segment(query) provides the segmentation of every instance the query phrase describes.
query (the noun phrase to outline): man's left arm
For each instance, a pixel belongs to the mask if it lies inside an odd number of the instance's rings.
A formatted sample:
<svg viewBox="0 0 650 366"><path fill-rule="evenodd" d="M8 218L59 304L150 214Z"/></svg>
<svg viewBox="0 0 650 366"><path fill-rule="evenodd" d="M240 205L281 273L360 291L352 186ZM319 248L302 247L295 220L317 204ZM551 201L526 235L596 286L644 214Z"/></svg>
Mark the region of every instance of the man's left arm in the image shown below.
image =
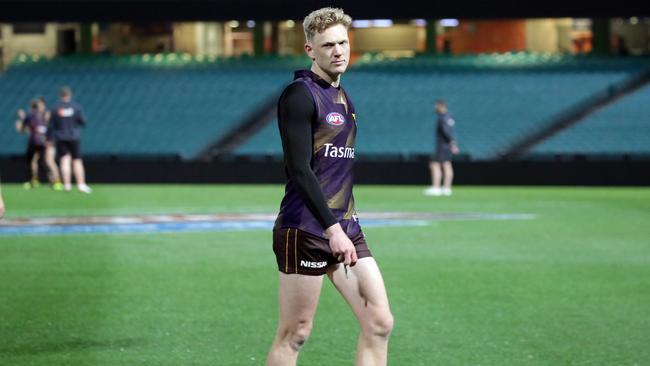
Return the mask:
<svg viewBox="0 0 650 366"><path fill-rule="evenodd" d="M76 112L77 119L77 123L81 126L86 126L86 117L82 107L81 106L77 106L77 114Z"/></svg>
<svg viewBox="0 0 650 366"><path fill-rule="evenodd" d="M453 123L451 118L446 118L448 119L443 120L441 124L442 128L441 128L444 138L449 142L452 154L458 154L459 150L453 129Z"/></svg>

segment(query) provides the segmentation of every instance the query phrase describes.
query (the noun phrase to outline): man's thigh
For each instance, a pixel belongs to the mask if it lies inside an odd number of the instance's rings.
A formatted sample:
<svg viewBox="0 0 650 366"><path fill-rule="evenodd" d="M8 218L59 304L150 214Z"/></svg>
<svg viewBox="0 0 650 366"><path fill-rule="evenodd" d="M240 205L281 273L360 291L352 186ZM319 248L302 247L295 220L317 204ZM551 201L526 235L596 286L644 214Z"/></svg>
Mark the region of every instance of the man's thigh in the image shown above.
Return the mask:
<svg viewBox="0 0 650 366"><path fill-rule="evenodd" d="M304 275L296 274L286 274L279 271L279 298L280 324L286 326L300 322L311 321L315 315L321 291L323 276Z"/></svg>
<svg viewBox="0 0 650 366"><path fill-rule="evenodd" d="M348 303L359 320L362 322L374 313L390 312L388 299L382 275L374 258L370 257L366 257L359 260L354 267L348 267L348 271L347 276L342 263L332 267L328 272L328 276L338 290Z"/></svg>
<svg viewBox="0 0 650 366"><path fill-rule="evenodd" d="M447 161L443 163L443 168L445 172L452 172L453 169L451 161Z"/></svg>
<svg viewBox="0 0 650 366"><path fill-rule="evenodd" d="M446 147L442 147L444 148L438 148L435 155L435 161L440 163L443 164L447 162L451 161L452 157L451 149Z"/></svg>
<svg viewBox="0 0 650 366"><path fill-rule="evenodd" d="M61 158L67 155L70 155L71 151L70 152L70 147L67 141L57 141L56 149L56 153L57 153L59 158Z"/></svg>
<svg viewBox="0 0 650 366"><path fill-rule="evenodd" d="M80 142L79 140L75 140L70 142L70 150L72 157L72 159L76 160L81 159L81 151Z"/></svg>

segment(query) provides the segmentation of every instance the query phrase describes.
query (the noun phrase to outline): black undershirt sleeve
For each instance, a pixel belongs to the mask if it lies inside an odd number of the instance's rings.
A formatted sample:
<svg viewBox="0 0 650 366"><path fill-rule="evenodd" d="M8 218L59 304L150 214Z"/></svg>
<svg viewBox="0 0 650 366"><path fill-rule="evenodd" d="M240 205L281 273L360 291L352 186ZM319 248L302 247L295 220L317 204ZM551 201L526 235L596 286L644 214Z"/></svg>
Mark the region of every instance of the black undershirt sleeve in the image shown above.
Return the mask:
<svg viewBox="0 0 650 366"><path fill-rule="evenodd" d="M328 206L323 192L310 164L312 156L312 119L314 112L314 107L312 98L306 87L300 83L293 83L286 88L278 103L278 119L284 154L284 158L288 174L306 205L325 230L338 222Z"/></svg>

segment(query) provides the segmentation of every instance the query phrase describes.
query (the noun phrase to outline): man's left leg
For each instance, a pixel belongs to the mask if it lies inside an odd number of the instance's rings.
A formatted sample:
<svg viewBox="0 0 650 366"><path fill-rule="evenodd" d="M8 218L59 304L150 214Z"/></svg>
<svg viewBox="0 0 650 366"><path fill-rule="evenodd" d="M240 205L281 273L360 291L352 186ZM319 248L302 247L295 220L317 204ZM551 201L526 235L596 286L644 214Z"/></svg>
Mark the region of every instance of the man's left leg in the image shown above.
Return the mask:
<svg viewBox="0 0 650 366"><path fill-rule="evenodd" d="M77 187L80 192L89 194L93 191L86 183L85 175L85 171L82 159L80 153L80 145L79 141L75 141L73 147L73 170L77 184Z"/></svg>
<svg viewBox="0 0 650 366"><path fill-rule="evenodd" d="M393 327L393 320L382 276L374 258L370 257L360 258L355 267L349 267L347 277L343 265L339 263L328 270L328 276L338 290L348 303L360 323L361 329L357 347L356 366L378 366L387 364L388 339Z"/></svg>
<svg viewBox="0 0 650 366"><path fill-rule="evenodd" d="M443 189L442 191L443 195L451 195L452 193L452 189L451 189L453 181L454 173L451 161L445 161L443 164L444 178L444 182Z"/></svg>
<svg viewBox="0 0 650 366"><path fill-rule="evenodd" d="M72 163L73 165L73 170L75 178L77 185L84 185L86 184L85 179L85 171L82 160L80 159L73 159Z"/></svg>
<svg viewBox="0 0 650 366"><path fill-rule="evenodd" d="M31 158L30 165L30 173L31 171L30 183L32 188L36 188L40 186L39 173L39 164L40 154L38 150L35 150Z"/></svg>

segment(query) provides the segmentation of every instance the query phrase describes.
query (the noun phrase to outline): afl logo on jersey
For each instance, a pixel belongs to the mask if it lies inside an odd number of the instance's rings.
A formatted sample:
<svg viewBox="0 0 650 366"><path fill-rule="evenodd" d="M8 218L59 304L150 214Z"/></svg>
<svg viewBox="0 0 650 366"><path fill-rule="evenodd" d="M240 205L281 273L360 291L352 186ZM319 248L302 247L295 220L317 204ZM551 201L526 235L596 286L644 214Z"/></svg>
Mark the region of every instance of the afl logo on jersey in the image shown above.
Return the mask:
<svg viewBox="0 0 650 366"><path fill-rule="evenodd" d="M346 123L344 116L339 113L335 112L331 112L326 116L326 120L328 124L335 126L340 126Z"/></svg>

